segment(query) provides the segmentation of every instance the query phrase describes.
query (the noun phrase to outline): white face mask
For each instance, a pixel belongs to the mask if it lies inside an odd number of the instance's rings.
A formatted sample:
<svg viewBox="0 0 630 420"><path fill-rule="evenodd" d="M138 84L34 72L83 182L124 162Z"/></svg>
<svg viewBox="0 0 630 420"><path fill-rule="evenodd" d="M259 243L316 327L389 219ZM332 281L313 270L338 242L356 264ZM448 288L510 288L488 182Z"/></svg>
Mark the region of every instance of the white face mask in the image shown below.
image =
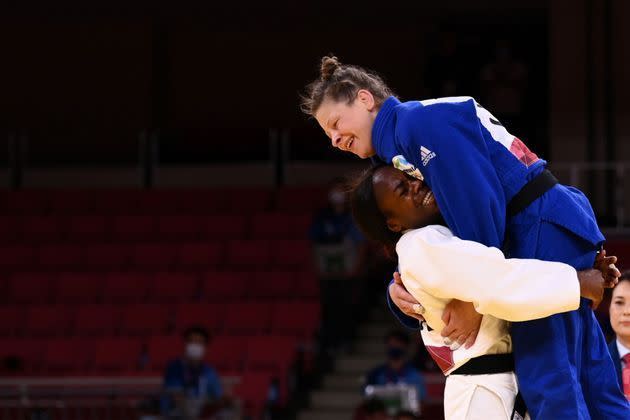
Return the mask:
<svg viewBox="0 0 630 420"><path fill-rule="evenodd" d="M199 343L188 343L186 346L186 353L187 357L193 360L200 360L203 358L205 351L205 346Z"/></svg>

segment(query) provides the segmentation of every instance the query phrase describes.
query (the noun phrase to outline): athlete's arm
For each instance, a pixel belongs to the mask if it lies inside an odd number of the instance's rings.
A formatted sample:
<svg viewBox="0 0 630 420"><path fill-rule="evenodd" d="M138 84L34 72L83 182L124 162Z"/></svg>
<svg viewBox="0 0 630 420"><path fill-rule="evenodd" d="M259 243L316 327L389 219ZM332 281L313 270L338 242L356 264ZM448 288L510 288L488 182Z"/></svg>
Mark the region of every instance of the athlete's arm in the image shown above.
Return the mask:
<svg viewBox="0 0 630 420"><path fill-rule="evenodd" d="M421 288L437 297L444 298L453 298L473 303L479 313L488 314L510 321L522 321L546 317L553 314L577 309L580 301L580 284L576 270L567 264L536 260L506 259L500 250L470 241L465 241L433 228L424 228L405 234L398 244L397 249L402 278L412 295L415 288Z"/></svg>

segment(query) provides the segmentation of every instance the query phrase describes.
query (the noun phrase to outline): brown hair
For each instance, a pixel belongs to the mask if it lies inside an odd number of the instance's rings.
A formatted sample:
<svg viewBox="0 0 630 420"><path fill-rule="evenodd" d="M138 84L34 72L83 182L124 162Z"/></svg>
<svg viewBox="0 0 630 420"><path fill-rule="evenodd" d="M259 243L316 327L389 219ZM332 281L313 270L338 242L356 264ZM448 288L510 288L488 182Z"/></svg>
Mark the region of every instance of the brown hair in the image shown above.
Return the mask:
<svg viewBox="0 0 630 420"><path fill-rule="evenodd" d="M349 104L353 102L359 89L364 89L370 91L379 107L388 97L393 95L392 91L378 75L357 66L341 64L337 57L330 55L321 58L320 77L307 85L305 94L301 96L301 110L308 115L313 116L327 97L337 101L345 101Z"/></svg>

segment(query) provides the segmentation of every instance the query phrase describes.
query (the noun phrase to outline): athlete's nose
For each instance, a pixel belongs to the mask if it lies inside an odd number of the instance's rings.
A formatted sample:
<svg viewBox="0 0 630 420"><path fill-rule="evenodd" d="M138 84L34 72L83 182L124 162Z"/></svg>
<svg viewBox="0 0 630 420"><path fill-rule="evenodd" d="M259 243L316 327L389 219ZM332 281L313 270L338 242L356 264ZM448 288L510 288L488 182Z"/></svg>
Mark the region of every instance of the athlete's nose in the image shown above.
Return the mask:
<svg viewBox="0 0 630 420"><path fill-rule="evenodd" d="M331 140L333 147L339 148L342 138L342 137L340 134L336 133L332 133L332 134Z"/></svg>

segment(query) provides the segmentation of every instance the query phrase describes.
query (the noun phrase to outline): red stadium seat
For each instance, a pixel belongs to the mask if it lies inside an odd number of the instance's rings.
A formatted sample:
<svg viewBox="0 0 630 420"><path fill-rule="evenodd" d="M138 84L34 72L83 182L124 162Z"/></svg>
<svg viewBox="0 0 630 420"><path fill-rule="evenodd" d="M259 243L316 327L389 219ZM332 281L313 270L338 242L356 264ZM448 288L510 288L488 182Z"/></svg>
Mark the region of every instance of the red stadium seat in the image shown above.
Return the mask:
<svg viewBox="0 0 630 420"><path fill-rule="evenodd" d="M245 216L241 214L214 214L206 216L201 224L200 231L202 238L206 238L212 240L245 238L249 227Z"/></svg>
<svg viewBox="0 0 630 420"><path fill-rule="evenodd" d="M28 242L38 243L44 241L48 242L55 241L59 241L63 239L65 232L65 221L63 218L56 216L28 216L23 219L22 232L22 239Z"/></svg>
<svg viewBox="0 0 630 420"><path fill-rule="evenodd" d="M47 336L47 337L68 335L70 328L73 312L71 309L65 306L51 305L43 305L41 306L31 306L26 309L26 314L23 334L28 337L33 336Z"/></svg>
<svg viewBox="0 0 630 420"><path fill-rule="evenodd" d="M128 215L126 216L115 216L112 221L112 226L111 235L114 240L140 241L149 241L155 237L156 225L154 217L147 215Z"/></svg>
<svg viewBox="0 0 630 420"><path fill-rule="evenodd" d="M232 305L227 308L223 330L225 334L235 335L248 334L256 335L265 333L269 330L271 314L271 308L270 304L264 303L249 303L245 305Z"/></svg>
<svg viewBox="0 0 630 420"><path fill-rule="evenodd" d="M284 336L265 336L261 337L252 337L248 342L248 348L246 364L246 370L251 371L261 370L280 373L280 376L284 376L288 371L295 360L297 350L295 338Z"/></svg>
<svg viewBox="0 0 630 420"><path fill-rule="evenodd" d="M206 359L209 363L220 371L239 372L243 370L247 352L247 345L248 337L240 336L216 336L210 341L206 354Z"/></svg>
<svg viewBox="0 0 630 420"><path fill-rule="evenodd" d="M56 269L73 269L82 268L84 259L83 256L83 250L82 246L74 245L48 244L50 245L42 245L38 251L38 262L40 266Z"/></svg>
<svg viewBox="0 0 630 420"><path fill-rule="evenodd" d="M16 273L9 278L7 282L7 301L11 303L29 303L33 304L50 303L51 301L53 286L57 279L55 275L44 273Z"/></svg>
<svg viewBox="0 0 630 420"><path fill-rule="evenodd" d="M268 239L281 239L292 238L294 233L291 223L292 220L289 214L283 213L260 213L254 215L252 219L252 228L251 230L253 238Z"/></svg>
<svg viewBox="0 0 630 420"><path fill-rule="evenodd" d="M319 329L321 317L321 307L318 301L312 302L289 302L277 303L272 307L271 328L273 334L282 335L289 335L308 339L312 339L316 331Z"/></svg>
<svg viewBox="0 0 630 420"><path fill-rule="evenodd" d="M107 220L104 216L96 215L89 215L87 216L73 216L69 219L67 235L70 240L77 241L89 240L93 242L103 241L107 237L109 236L109 228Z"/></svg>
<svg viewBox="0 0 630 420"><path fill-rule="evenodd" d="M137 369L141 353L141 343L139 339L131 338L106 338L95 341L95 353L92 370L103 373L124 372L129 372Z"/></svg>
<svg viewBox="0 0 630 420"><path fill-rule="evenodd" d="M89 244L85 246L84 253L84 265L91 269L121 270L129 266L131 261L132 247L124 244Z"/></svg>
<svg viewBox="0 0 630 420"><path fill-rule="evenodd" d="M13 336L18 331L22 330L23 326L25 309L22 305L12 305L8 306L0 306L0 336L5 337ZM1 348L5 345L5 340L3 337L0 347L0 355L1 353Z"/></svg>
<svg viewBox="0 0 630 420"><path fill-rule="evenodd" d="M179 273L159 272L154 276L149 294L149 299L153 302L181 302L190 301L196 298L198 294L198 279L197 275L188 273Z"/></svg>
<svg viewBox="0 0 630 420"><path fill-rule="evenodd" d="M227 264L232 267L252 267L263 268L268 266L270 262L270 249L269 242L265 240L233 240L228 243L227 254Z"/></svg>
<svg viewBox="0 0 630 420"><path fill-rule="evenodd" d="M295 272L257 272L254 278L251 278L247 286L250 299L251 298L274 298L278 299L287 298L291 298L294 296L294 292L296 280L296 276Z"/></svg>
<svg viewBox="0 0 630 420"><path fill-rule="evenodd" d="M117 273L109 273L106 277L103 294L103 301L109 303L134 303L145 302L150 282L149 274L144 273L125 273L119 272Z"/></svg>
<svg viewBox="0 0 630 420"><path fill-rule="evenodd" d="M264 408L271 383L272 374L267 372L254 372L252 373L246 372L239 383L234 388L234 394L244 400L244 415L253 418L259 418L262 414Z"/></svg>
<svg viewBox="0 0 630 420"><path fill-rule="evenodd" d="M160 269L169 269L174 265L176 257L176 247L172 244L158 244L149 243L145 244L138 244L133 247L132 266L138 267L149 268L153 270Z"/></svg>
<svg viewBox="0 0 630 420"><path fill-rule="evenodd" d="M163 334L167 332L172 322L172 310L168 305L156 304L137 304L135 305L129 305L122 309L121 335L142 335Z"/></svg>
<svg viewBox="0 0 630 420"><path fill-rule="evenodd" d="M54 298L57 303L93 303L98 301L102 293L104 282L104 277L99 273L64 273L60 275L56 283Z"/></svg>
<svg viewBox="0 0 630 420"><path fill-rule="evenodd" d="M7 268L20 268L27 267L32 268L35 264L36 259L35 256L35 247L28 245L8 245L0 247L0 267Z"/></svg>
<svg viewBox="0 0 630 420"><path fill-rule="evenodd" d="M279 240L271 242L270 247L272 251L272 262L275 267L283 267L303 270L311 268L313 264L313 259L311 245L308 240Z"/></svg>
<svg viewBox="0 0 630 420"><path fill-rule="evenodd" d="M117 305L110 305L93 304L89 305L81 305L77 307L74 324L74 334L78 336L114 336L118 331L121 319L120 307Z"/></svg>
<svg viewBox="0 0 630 420"><path fill-rule="evenodd" d="M249 279L254 279L254 273L234 272L220 272L210 271L203 274L201 280L201 296L204 301L221 302L241 299L246 296L246 285Z"/></svg>
<svg viewBox="0 0 630 420"><path fill-rule="evenodd" d="M153 336L149 339L148 346L150 366L152 371L162 373L164 370L167 363L175 358L180 357L183 351L184 343L182 337L179 335L159 335L157 336Z"/></svg>
<svg viewBox="0 0 630 420"><path fill-rule="evenodd" d="M167 239L194 241L200 238L201 227L206 219L198 216L182 215L171 215L169 216L162 216L158 218L157 225L157 235L162 240L169 240Z"/></svg>
<svg viewBox="0 0 630 420"><path fill-rule="evenodd" d="M274 212L272 213L263 213L255 214L252 219L252 237L263 239L307 239L309 229L313 216L309 213L301 213L297 214L286 212Z"/></svg>
<svg viewBox="0 0 630 420"><path fill-rule="evenodd" d="M313 188L295 187L285 188L279 190L276 195L276 210L280 211L295 212L306 212L316 210L325 206L327 201L327 194L326 189L315 187Z"/></svg>
<svg viewBox="0 0 630 420"><path fill-rule="evenodd" d="M257 188L238 188L229 190L226 195L223 196L229 204L227 207L230 211L241 213L262 212L270 210L271 208L272 195L270 190Z"/></svg>
<svg viewBox="0 0 630 420"><path fill-rule="evenodd" d="M297 298L319 298L320 296L319 280L318 280L313 271L304 271L302 272L298 272L297 277L297 282L295 292Z"/></svg>
<svg viewBox="0 0 630 420"><path fill-rule="evenodd" d="M93 195L91 191L85 190L67 190L63 191L57 191L51 192L49 197L51 210L53 214L85 214L91 212L93 208Z"/></svg>
<svg viewBox="0 0 630 420"><path fill-rule="evenodd" d="M225 305L217 304L193 303L195 304L180 304L176 309L175 324L177 333L180 333L192 326L202 326L211 331L215 331L223 325L226 310Z"/></svg>
<svg viewBox="0 0 630 420"><path fill-rule="evenodd" d="M186 243L178 245L177 254L177 264L180 268L189 269L193 268L202 269L214 268L223 264L224 254L224 250L222 244L218 242L213 242L211 243Z"/></svg>
<svg viewBox="0 0 630 420"><path fill-rule="evenodd" d="M92 197L94 211L99 214L110 215L124 215L137 214L140 210L138 204L138 190L134 189L113 189L109 190L101 190Z"/></svg>
<svg viewBox="0 0 630 420"><path fill-rule="evenodd" d="M7 374L17 375L31 374L38 370L41 365L45 346L46 340L27 338L3 338L0 348L0 360L4 360L10 358L15 358L18 365L16 371L6 371ZM6 366L4 363L0 365L0 372L2 372Z"/></svg>
<svg viewBox="0 0 630 420"><path fill-rule="evenodd" d="M94 349L91 345L91 342L82 338L73 338L69 339L55 339L51 340L46 343L41 367L40 371L45 374L57 373L82 372L86 371L93 356Z"/></svg>
<svg viewBox="0 0 630 420"><path fill-rule="evenodd" d="M22 218L16 215L0 215L0 240L3 244L12 243L16 241L21 238L22 224Z"/></svg>
<svg viewBox="0 0 630 420"><path fill-rule="evenodd" d="M11 191L4 195L3 209L6 213L23 215L42 214L50 213L50 201L48 192L40 190L30 190L26 191Z"/></svg>

